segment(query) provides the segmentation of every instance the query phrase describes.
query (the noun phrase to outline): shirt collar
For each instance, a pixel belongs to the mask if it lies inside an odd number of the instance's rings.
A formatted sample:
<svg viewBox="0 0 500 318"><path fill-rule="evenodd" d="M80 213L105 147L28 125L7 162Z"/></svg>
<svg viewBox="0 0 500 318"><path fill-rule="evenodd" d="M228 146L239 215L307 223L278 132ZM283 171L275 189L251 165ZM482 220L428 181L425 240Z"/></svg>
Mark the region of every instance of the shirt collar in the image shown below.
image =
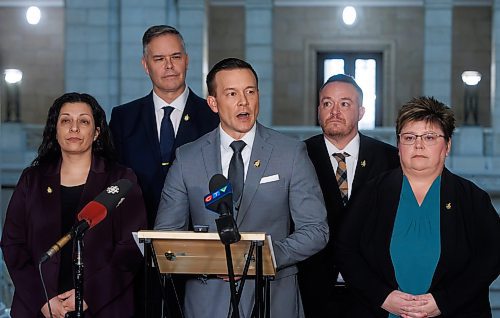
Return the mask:
<svg viewBox="0 0 500 318"><path fill-rule="evenodd" d="M359 150L360 140L359 133L357 133L355 137L348 143L344 149L339 149L335 146L325 137L324 138L327 149L329 156L330 156L334 153L341 153L346 152L348 153L350 158L355 159L357 159L359 154Z"/></svg>
<svg viewBox="0 0 500 318"><path fill-rule="evenodd" d="M156 94L154 90L153 91L153 99L155 110L155 111L159 112L164 106L171 106L176 109L182 112L183 112L189 95L189 89L186 84L186 86L184 90L172 103L168 103L162 99Z"/></svg>
<svg viewBox="0 0 500 318"><path fill-rule="evenodd" d="M224 150L228 151L231 150L230 145L235 139L233 138L224 131L220 125L219 126L220 134L221 146L222 146ZM253 127L239 140L243 140L246 144L245 149L248 147L249 150L252 146L255 138L256 130L256 123L254 123Z"/></svg>

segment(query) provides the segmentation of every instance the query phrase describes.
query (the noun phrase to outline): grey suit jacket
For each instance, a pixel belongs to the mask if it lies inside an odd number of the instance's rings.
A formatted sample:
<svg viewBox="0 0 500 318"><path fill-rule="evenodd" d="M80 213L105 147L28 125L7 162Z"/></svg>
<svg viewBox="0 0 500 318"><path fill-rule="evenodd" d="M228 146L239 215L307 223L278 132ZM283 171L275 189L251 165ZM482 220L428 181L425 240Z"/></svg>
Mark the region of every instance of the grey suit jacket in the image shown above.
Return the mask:
<svg viewBox="0 0 500 318"><path fill-rule="evenodd" d="M273 318L281 317L285 318L302 317L303 311L296 276L297 270L296 263L316 253L326 245L329 235L323 198L316 174L306 151L304 143L287 137L257 123L256 133L238 215L236 220L240 231L263 231L271 235L278 268L277 278L271 283L271 313ZM177 150L176 159L166 179L154 229L171 230L187 230L191 218L192 225L208 225L211 232L216 232L215 220L219 215L205 208L203 198L209 191L208 186L211 176L222 173L220 153L220 127L194 142L181 147ZM229 284L219 279L212 279L205 283L194 279L187 283L185 309L186 317L226 317L229 305ZM253 300L253 284L248 280L244 290L240 306L241 317L249 317ZM262 178L276 175L280 178L276 181L261 183ZM253 164L259 160L261 165Z"/></svg>

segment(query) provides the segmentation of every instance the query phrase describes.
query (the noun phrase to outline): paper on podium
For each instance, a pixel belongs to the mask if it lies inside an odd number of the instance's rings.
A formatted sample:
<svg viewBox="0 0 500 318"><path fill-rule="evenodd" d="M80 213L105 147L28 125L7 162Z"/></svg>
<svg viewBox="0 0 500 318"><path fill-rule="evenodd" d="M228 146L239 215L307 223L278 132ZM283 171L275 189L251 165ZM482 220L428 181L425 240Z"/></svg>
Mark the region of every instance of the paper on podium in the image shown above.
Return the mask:
<svg viewBox="0 0 500 318"><path fill-rule="evenodd" d="M138 236L138 232L132 232L132 235L135 242L142 255L144 256L144 243L140 242Z"/></svg>
<svg viewBox="0 0 500 318"><path fill-rule="evenodd" d="M152 243L158 263L160 273L195 274L208 274L227 275L227 268L225 248L221 242L218 233L197 233L189 231L138 231L138 240L151 239ZM268 276L276 276L276 262L270 236L263 233L241 233L241 241L230 245L231 249L234 271L235 275L242 275L251 242L256 241L262 242L263 275ZM256 249L254 249L249 268L248 275L255 275L256 269Z"/></svg>

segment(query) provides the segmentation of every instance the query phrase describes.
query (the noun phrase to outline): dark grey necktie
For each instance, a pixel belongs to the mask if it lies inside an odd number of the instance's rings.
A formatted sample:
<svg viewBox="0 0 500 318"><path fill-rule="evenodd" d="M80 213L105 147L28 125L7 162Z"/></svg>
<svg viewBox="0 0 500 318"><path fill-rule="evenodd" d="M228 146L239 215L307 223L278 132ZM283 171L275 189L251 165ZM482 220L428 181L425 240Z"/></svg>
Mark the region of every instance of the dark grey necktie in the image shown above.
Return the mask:
<svg viewBox="0 0 500 318"><path fill-rule="evenodd" d="M244 166L242 157L241 152L246 145L244 141L240 140L238 141L234 141L229 145L233 150L233 154L229 165L228 178L233 188L233 201L237 202L239 200L243 190L244 182Z"/></svg>

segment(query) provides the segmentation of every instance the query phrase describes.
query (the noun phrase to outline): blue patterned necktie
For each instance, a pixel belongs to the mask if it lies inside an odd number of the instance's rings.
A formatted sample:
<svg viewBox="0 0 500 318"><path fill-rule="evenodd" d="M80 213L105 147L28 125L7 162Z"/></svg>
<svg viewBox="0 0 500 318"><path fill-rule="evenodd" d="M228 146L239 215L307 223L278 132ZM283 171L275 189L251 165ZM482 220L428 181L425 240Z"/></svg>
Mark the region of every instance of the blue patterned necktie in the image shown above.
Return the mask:
<svg viewBox="0 0 500 318"><path fill-rule="evenodd" d="M174 145L175 138L175 134L174 129L172 123L170 119L170 115L174 109L174 108L170 106L166 106L161 108L164 110L164 114L163 118L161 122L160 135L160 149L162 164L162 166L169 166L171 163L172 153Z"/></svg>

